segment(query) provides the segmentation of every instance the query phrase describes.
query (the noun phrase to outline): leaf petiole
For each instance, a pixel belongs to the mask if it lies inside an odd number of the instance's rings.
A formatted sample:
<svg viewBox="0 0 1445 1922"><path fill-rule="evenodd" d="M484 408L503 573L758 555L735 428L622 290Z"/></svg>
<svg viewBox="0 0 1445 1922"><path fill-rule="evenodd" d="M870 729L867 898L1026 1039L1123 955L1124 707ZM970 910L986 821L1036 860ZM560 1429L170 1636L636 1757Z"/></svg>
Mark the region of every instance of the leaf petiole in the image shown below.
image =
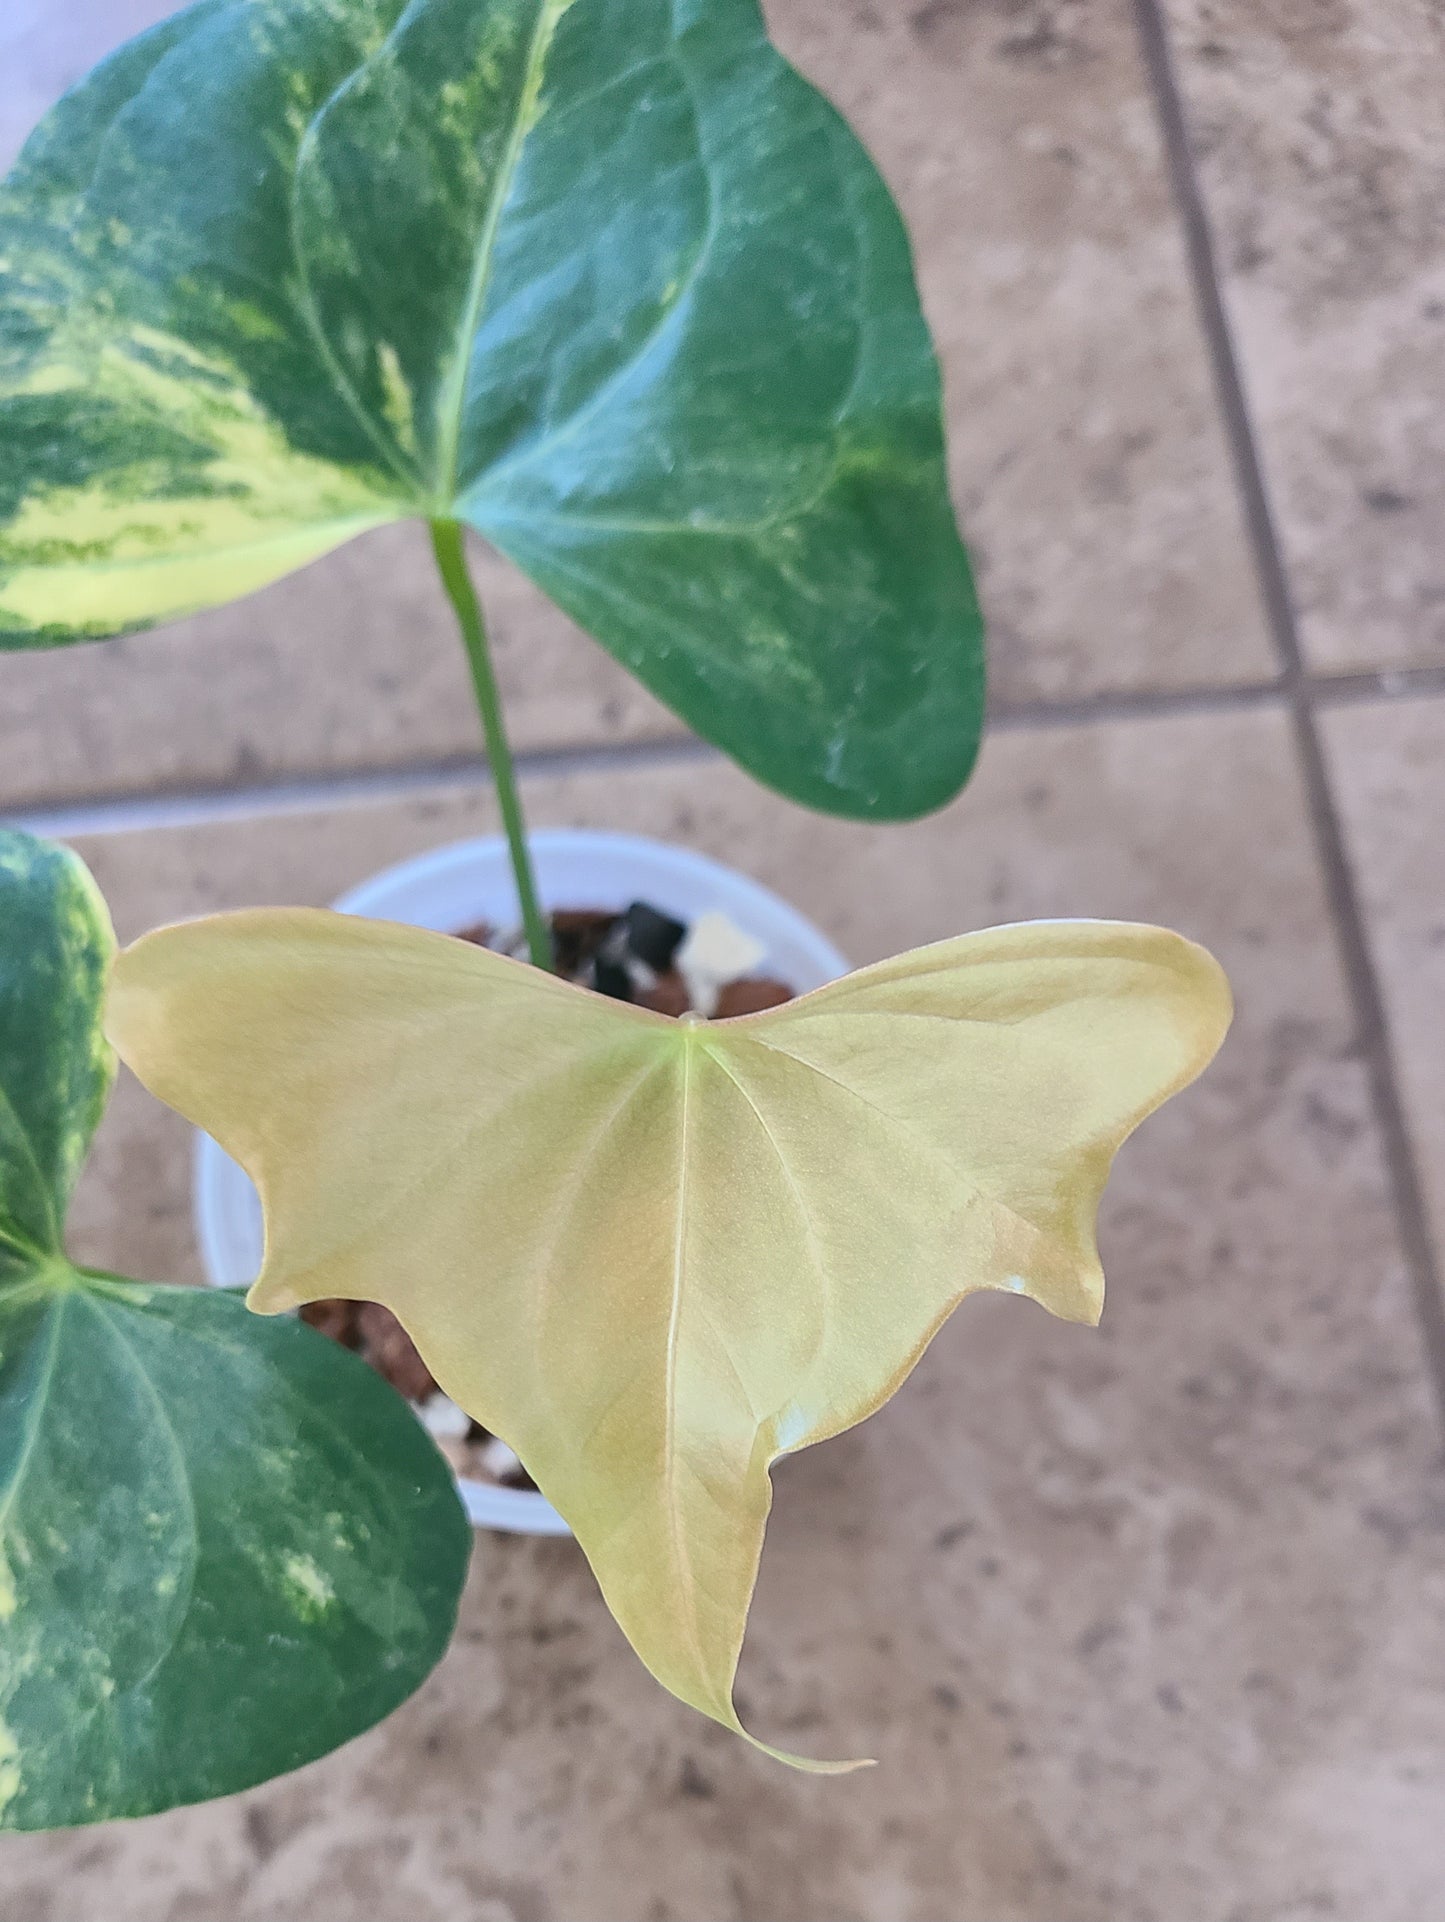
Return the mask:
<svg viewBox="0 0 1445 1922"><path fill-rule="evenodd" d="M504 824L531 962L540 969L551 972L553 963L550 933L538 900L511 752L504 728L499 694L491 662L480 605L466 565L462 529L454 519L437 518L428 523L440 575L457 616L469 663L490 766Z"/></svg>

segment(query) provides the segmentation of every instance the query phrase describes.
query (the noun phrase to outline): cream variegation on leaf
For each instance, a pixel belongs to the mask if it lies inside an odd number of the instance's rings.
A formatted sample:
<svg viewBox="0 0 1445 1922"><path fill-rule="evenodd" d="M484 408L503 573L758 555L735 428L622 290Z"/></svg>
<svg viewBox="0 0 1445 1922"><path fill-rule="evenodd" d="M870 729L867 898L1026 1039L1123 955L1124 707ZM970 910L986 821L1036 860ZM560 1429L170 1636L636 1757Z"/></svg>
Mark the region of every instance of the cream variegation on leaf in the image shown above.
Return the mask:
<svg viewBox="0 0 1445 1922"><path fill-rule="evenodd" d="M212 1134L255 1178L266 1206L267 1255L251 1304L270 1313L329 1295L382 1300L400 1317L444 1391L510 1444L578 1536L615 1615L647 1667L678 1697L741 1733L731 1692L770 1505L769 1463L861 1421L892 1395L961 1297L984 1287L1028 1295L1062 1318L1093 1323L1103 1302L1093 1220L1114 1153L1135 1125L1204 1069L1231 1015L1228 984L1211 956L1172 932L1124 923L1046 921L945 941L864 970L778 1009L725 1023L678 1022L605 999L444 935L309 910L262 910L159 930L123 953L114 972L107 1028L121 1055L157 1094Z"/></svg>

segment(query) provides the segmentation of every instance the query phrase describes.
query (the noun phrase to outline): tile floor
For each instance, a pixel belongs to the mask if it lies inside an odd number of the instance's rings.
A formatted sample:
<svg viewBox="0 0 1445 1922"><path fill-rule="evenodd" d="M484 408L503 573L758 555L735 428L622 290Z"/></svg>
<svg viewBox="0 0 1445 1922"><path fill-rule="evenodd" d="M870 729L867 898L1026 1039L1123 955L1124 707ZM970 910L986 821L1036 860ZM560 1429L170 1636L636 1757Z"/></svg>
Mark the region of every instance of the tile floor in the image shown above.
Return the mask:
<svg viewBox="0 0 1445 1922"><path fill-rule="evenodd" d="M1445 1237L1445 672L1442 115L1440 0L927 0L775 0L778 38L855 118L906 205L947 373L957 495L993 621L996 724L974 784L948 811L907 829L824 822L763 794L691 742L593 647L499 569L487 581L533 820L643 830L716 852L792 897L860 961L971 925L1035 914L1116 914L1169 921L1214 946L1237 985L1239 1022L1215 1069L1126 1150L1102 1220L1111 1302L1097 1334L998 1299L966 1305L887 1411L784 1467L741 1690L758 1725L793 1744L879 1755L880 1769L837 1783L784 1776L654 1690L620 1641L571 1545L480 1538L458 1641L434 1679L392 1722L300 1775L218 1805L75 1835L0 1841L0 1912L8 1922L291 1922L1239 1922L1417 1922L1439 1912L1445 1842L1445 1493L1439 1431L1445 1348L1435 1253ZM149 638L0 662L0 808L72 838L94 865L126 937L165 917L254 901L324 901L387 860L494 824L456 659L414 530L401 529L236 607ZM76 1216L80 1252L165 1279L194 1279L185 1130L129 1084L115 1101ZM0 25L0 161L55 92L167 0L12 0Z"/></svg>

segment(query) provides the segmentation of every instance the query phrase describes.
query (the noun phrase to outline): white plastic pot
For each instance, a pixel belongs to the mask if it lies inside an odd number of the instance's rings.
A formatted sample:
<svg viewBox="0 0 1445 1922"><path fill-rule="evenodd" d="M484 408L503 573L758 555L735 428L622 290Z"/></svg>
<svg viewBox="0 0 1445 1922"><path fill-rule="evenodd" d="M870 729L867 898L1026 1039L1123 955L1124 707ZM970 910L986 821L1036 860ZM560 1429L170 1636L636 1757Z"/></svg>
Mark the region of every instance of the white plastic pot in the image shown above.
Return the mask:
<svg viewBox="0 0 1445 1922"><path fill-rule="evenodd" d="M538 888L544 908L623 908L639 898L686 923L709 911L720 911L767 949L758 969L807 992L848 971L843 956L810 922L773 893L725 866L685 849L638 837L579 830L547 830L530 837ZM346 894L334 904L339 910L450 933L483 921L497 928L517 925L520 915L505 841L497 837L454 844L390 867ZM250 1285L263 1263L263 1226L259 1200L247 1175L203 1134L197 1142L193 1195L194 1217L204 1265L213 1285ZM458 1477L458 1488L473 1524L528 1534L567 1534L567 1524L541 1495Z"/></svg>

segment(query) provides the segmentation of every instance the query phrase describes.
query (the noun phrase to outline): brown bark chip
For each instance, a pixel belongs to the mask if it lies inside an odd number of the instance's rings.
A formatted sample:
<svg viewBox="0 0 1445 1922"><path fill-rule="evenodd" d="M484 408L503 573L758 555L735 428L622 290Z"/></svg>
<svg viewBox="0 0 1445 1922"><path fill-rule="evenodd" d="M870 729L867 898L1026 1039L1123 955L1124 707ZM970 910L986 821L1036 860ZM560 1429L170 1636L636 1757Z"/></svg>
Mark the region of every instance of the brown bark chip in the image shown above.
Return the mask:
<svg viewBox="0 0 1445 1922"><path fill-rule="evenodd" d="M436 1383L403 1327L390 1310L379 1304L367 1302L359 1305L357 1324L363 1357L400 1392L413 1402L424 1402L436 1390Z"/></svg>
<svg viewBox="0 0 1445 1922"><path fill-rule="evenodd" d="M741 978L725 984L720 991L712 1018L718 1020L756 1013L785 1003L794 997L792 989L777 980L765 978Z"/></svg>

